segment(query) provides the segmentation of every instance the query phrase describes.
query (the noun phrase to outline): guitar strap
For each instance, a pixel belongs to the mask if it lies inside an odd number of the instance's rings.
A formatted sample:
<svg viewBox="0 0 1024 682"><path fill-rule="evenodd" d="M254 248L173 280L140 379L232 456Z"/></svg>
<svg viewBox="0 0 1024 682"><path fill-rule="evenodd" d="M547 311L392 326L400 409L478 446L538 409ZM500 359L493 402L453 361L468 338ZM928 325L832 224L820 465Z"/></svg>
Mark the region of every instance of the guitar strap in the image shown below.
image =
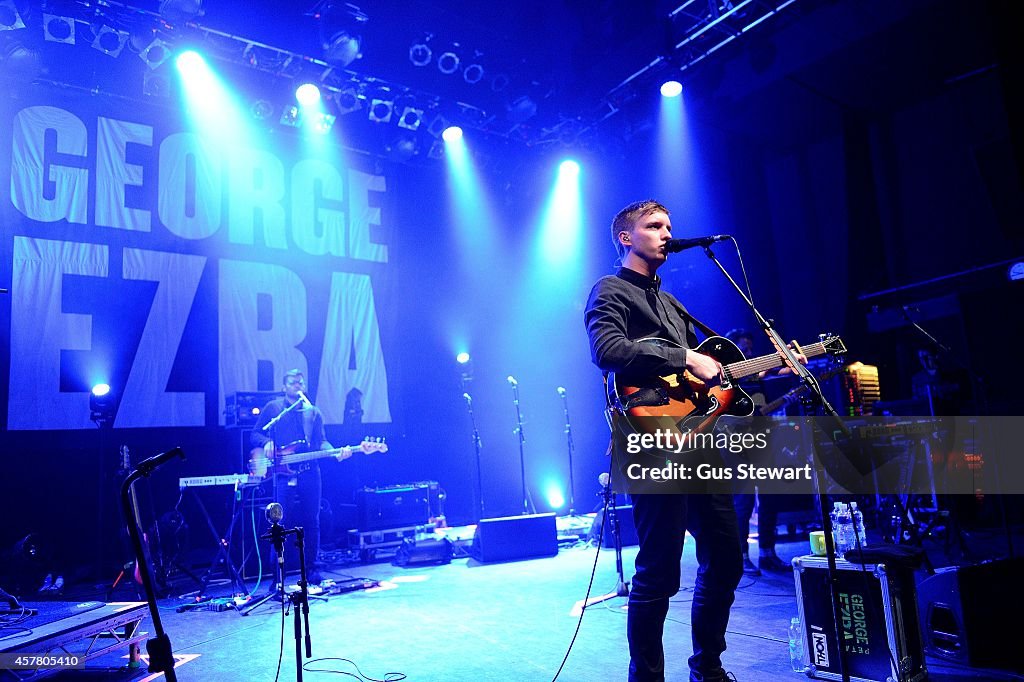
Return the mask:
<svg viewBox="0 0 1024 682"><path fill-rule="evenodd" d="M720 336L719 334L695 317L672 296L668 300L682 317L691 323L702 333L706 336Z"/></svg>

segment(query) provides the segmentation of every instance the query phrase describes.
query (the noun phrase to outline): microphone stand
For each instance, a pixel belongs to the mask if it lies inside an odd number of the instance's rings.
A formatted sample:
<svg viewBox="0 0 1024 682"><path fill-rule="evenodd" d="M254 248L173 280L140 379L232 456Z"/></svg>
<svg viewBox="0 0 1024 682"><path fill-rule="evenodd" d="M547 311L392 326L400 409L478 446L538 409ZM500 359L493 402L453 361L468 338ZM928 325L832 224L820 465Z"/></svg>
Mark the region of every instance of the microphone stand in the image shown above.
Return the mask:
<svg viewBox="0 0 1024 682"><path fill-rule="evenodd" d="M628 597L630 587L624 576L621 533L616 504L616 495L611 486L611 480L609 476L600 493L603 499L603 506L602 527L597 539L599 547L604 543L604 534L603 523L610 523L611 527L616 558L617 582L615 591L586 600L582 606L583 610L593 605L619 597ZM606 474L602 474L601 479L605 478Z"/></svg>
<svg viewBox="0 0 1024 682"><path fill-rule="evenodd" d="M531 497L527 488L525 474L525 452L524 447L525 441L518 389L518 382L509 376L509 383L512 385L514 406L516 411L517 426L515 432L518 436L521 471L521 479L523 506L523 515L535 513L535 508Z"/></svg>
<svg viewBox="0 0 1024 682"><path fill-rule="evenodd" d="M301 682L303 678L302 655L304 641L306 658L312 658L311 639L309 624L309 598L306 567L304 556L304 528L297 527L284 533L295 533L300 567L299 591L289 593L289 600L293 608L294 618L295 651L296 665L296 676L297 682ZM303 634L303 625L305 629L305 634Z"/></svg>
<svg viewBox="0 0 1024 682"><path fill-rule="evenodd" d="M468 411L472 429L471 437L474 448L476 467L476 488L475 492L477 496L474 507L477 514L477 521L485 517L485 509L482 485L482 467L481 460L482 442L475 419L475 416L472 404L472 397L466 390L463 395Z"/></svg>
<svg viewBox="0 0 1024 682"><path fill-rule="evenodd" d="M170 639L163 629L151 574L148 563L145 559L140 530L131 510L136 507L133 486L134 482L142 477L149 477L153 471L175 457L185 458L182 449L177 447L173 449L150 458L138 464L137 468L129 473L122 483L120 493L121 504L129 536L135 553L137 564L157 636L148 640L146 646L149 657L148 671L152 673L163 672L168 682L176 682L175 665Z"/></svg>
<svg viewBox="0 0 1024 682"><path fill-rule="evenodd" d="M279 444L277 436L276 427L285 415L298 409L304 402L300 397L285 408L277 415L269 420L261 429L264 433L269 434L271 441L274 445L274 450L268 462L268 471L270 476L273 501L281 504L281 496L279 488L279 476L277 472L272 471L276 466L277 448ZM283 602L285 573L283 569L283 559L279 562L282 570L278 582L278 590L272 592L248 606L246 610L242 612L243 616L247 615L250 611L266 602L270 598L279 597ZM258 569L262 577L262 565ZM275 543L275 550L279 546Z"/></svg>
<svg viewBox="0 0 1024 682"><path fill-rule="evenodd" d="M573 465L574 443L571 424L569 415L566 389L559 387L558 392L562 400L565 423L565 427L564 431L566 435L568 456L569 472L569 516L575 516L574 482Z"/></svg>
<svg viewBox="0 0 1024 682"><path fill-rule="evenodd" d="M849 439L850 431L841 420L838 413L823 394L815 376L797 358L794 352L756 307L752 301L716 257L709 244L703 246L705 253L715 264L740 295L782 359L806 387L810 401L819 407L823 413L833 421L836 428L828 432L834 440L837 432ZM813 481L826 544L827 569L831 594L835 643L839 658L841 679L845 682L850 682L848 655L843 645L841 629L842 617L838 596L839 584L831 522L823 489L820 458L812 456ZM731 382L731 377L727 376L722 378L726 384ZM738 252L739 248L735 240L731 238Z"/></svg>
<svg viewBox="0 0 1024 682"><path fill-rule="evenodd" d="M258 539L270 541L276 559L273 563L273 579L278 589L269 592L239 611L240 615L248 615L261 606L272 599L276 599L285 602L285 537L292 530L285 530L279 521L272 521L270 528ZM298 578L305 579L305 572Z"/></svg>

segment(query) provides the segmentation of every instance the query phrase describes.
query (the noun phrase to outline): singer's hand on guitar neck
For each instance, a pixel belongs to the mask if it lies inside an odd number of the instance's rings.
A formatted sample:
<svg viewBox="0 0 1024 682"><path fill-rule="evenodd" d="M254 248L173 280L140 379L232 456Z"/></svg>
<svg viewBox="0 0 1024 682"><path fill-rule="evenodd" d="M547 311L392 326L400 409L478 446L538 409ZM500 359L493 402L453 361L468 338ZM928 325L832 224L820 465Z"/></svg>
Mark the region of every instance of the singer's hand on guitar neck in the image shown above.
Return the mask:
<svg viewBox="0 0 1024 682"><path fill-rule="evenodd" d="M718 361L707 355L688 349L686 353L685 365L687 370L696 377L708 384L717 384L721 382L722 374L722 366Z"/></svg>

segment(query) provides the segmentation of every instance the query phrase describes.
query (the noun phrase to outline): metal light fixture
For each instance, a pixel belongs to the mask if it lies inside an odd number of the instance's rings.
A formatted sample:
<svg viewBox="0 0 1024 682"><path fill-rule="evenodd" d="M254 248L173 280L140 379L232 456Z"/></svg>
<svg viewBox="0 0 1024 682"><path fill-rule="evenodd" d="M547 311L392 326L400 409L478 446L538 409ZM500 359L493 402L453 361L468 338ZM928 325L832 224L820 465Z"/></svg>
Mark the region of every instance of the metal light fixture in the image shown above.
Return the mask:
<svg viewBox="0 0 1024 682"><path fill-rule="evenodd" d="M340 116L358 110L363 105L358 92L353 86L352 88L347 88L338 93L335 99L337 110Z"/></svg>
<svg viewBox="0 0 1024 682"><path fill-rule="evenodd" d="M75 44L75 20L70 17L43 13L43 19L44 37L46 41L69 44Z"/></svg>
<svg viewBox="0 0 1024 682"><path fill-rule="evenodd" d="M417 67L423 67L429 64L432 59L433 55L432 51L428 44L429 41L432 36L428 35L421 40L411 45L409 51L409 59L412 64Z"/></svg>
<svg viewBox="0 0 1024 682"><path fill-rule="evenodd" d="M159 13L172 22L186 22L201 17L204 13L203 4L202 0L161 0L159 7Z"/></svg>
<svg viewBox="0 0 1024 682"><path fill-rule="evenodd" d="M319 20L318 25L324 60L332 65L344 68L362 56L362 29L369 19L356 5L330 0L325 0L313 11Z"/></svg>
<svg viewBox="0 0 1024 682"><path fill-rule="evenodd" d="M261 122L267 121L273 116L275 108L271 102L265 99L259 98L252 102L249 110L254 119Z"/></svg>
<svg viewBox="0 0 1024 682"><path fill-rule="evenodd" d="M417 130L420 126L423 120L424 110L413 107L406 106L403 111L398 122L400 127L413 131Z"/></svg>
<svg viewBox="0 0 1024 682"><path fill-rule="evenodd" d="M472 63L465 68L463 72L463 77L466 83L471 84L475 84L484 78L484 67L478 63Z"/></svg>
<svg viewBox="0 0 1024 682"><path fill-rule="evenodd" d="M168 59L171 55L170 45L158 37L157 37L139 53L140 58L145 62L150 69L156 69Z"/></svg>
<svg viewBox="0 0 1024 682"><path fill-rule="evenodd" d="M128 33L123 31L119 31L109 26L104 24L96 32L95 38L92 43L92 47L105 54L112 57L118 57L123 50L128 40Z"/></svg>
<svg viewBox="0 0 1024 682"><path fill-rule="evenodd" d="M368 113L368 117L370 121L380 123L386 123L390 122L393 115L394 106L392 101L375 98L371 101Z"/></svg>
<svg viewBox="0 0 1024 682"><path fill-rule="evenodd" d="M454 51L447 51L439 56L437 60L437 66L439 70L442 73L449 75L458 70L460 63L460 58Z"/></svg>
<svg viewBox="0 0 1024 682"><path fill-rule="evenodd" d="M17 8L12 0L0 0L0 31L9 30L16 30L25 28L25 24Z"/></svg>
<svg viewBox="0 0 1024 682"><path fill-rule="evenodd" d="M116 410L116 397L108 384L104 383L98 383L91 388L89 403L90 413L90 420L94 422L99 428L109 427L113 422Z"/></svg>

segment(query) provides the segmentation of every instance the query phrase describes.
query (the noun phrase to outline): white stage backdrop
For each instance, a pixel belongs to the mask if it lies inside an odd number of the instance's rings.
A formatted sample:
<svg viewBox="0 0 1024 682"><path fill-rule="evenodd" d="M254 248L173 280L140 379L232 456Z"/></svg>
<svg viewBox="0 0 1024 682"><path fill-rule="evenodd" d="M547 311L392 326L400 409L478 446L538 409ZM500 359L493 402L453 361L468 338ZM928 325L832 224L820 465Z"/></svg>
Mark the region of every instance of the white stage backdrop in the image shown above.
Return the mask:
<svg viewBox="0 0 1024 682"><path fill-rule="evenodd" d="M363 422L390 422L388 363L382 343L382 310L394 310L374 292L388 292L395 265L389 261L386 176L347 164L338 150L313 152L296 138L277 136L271 148L260 135L212 139L166 109L124 111L122 102L43 91L3 105L0 140L10 191L3 203L3 252L10 275L10 375L7 419L10 430L90 429L88 388L96 381L108 380L120 396L116 427L206 426L224 422L225 397L237 391L277 390L284 370L303 369L328 423L341 423L347 394L354 388L362 393Z"/></svg>

